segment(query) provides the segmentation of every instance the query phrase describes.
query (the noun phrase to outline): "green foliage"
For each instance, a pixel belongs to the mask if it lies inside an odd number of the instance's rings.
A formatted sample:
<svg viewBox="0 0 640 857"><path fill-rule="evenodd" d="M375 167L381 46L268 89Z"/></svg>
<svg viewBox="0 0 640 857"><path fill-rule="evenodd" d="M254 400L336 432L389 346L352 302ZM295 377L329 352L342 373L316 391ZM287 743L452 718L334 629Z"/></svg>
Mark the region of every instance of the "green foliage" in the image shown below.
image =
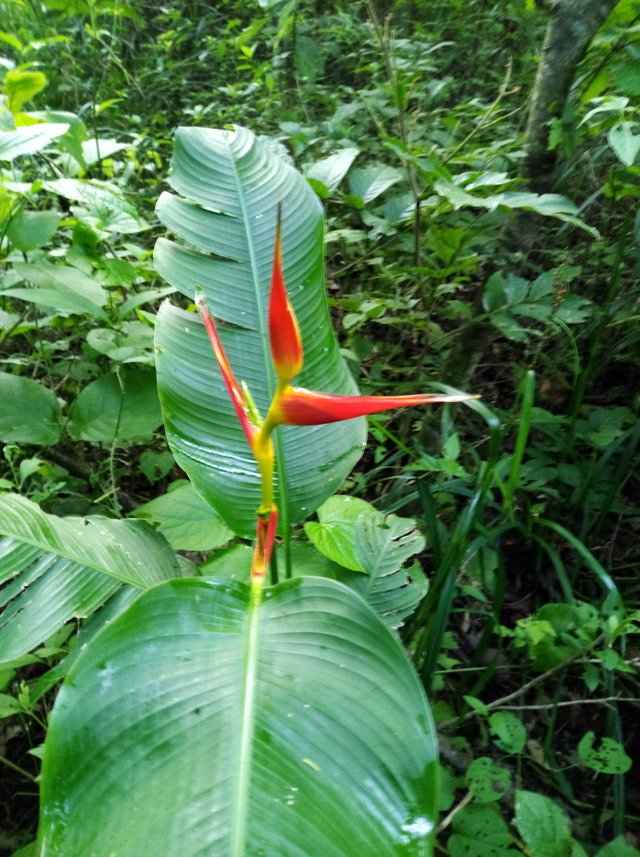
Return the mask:
<svg viewBox="0 0 640 857"><path fill-rule="evenodd" d="M597 611L589 604L561 604L546 604L534 615L521 622L515 633L516 644L527 645L529 656L534 667L541 670L547 670L564 663L594 642L601 627Z"/></svg>
<svg viewBox="0 0 640 857"><path fill-rule="evenodd" d="M330 562L315 572L344 582L360 594L388 625L394 628L402 626L403 620L414 612L427 591L427 582L419 563L415 562L407 567L406 562L424 549L425 541L414 520L391 515L386 516L364 501L347 495L330 497L317 511L319 522L306 522L304 529L314 547Z"/></svg>
<svg viewBox="0 0 640 857"><path fill-rule="evenodd" d="M41 850L55 855L90 849L106 856L115 847L133 855L168 849L198 853L204 841L238 855L251 851L275 852L285 837L289 848L333 849L337 853L356 853L373 843L378 853L429 854L432 849L437 788L436 741L423 691L399 644L365 603L369 599L394 627L415 609L422 593L413 586L408 600L396 591L410 583L401 573L390 588L386 579L425 544L421 536L399 518L387 518L368 506L370 521L356 522L354 552L371 581L363 601L339 583L300 576L262 593L261 586L225 581L174 581L166 588L159 587L97 633L73 663L57 702L45 745L39 837ZM106 436L102 423L109 415L108 376L102 376L81 392L70 411L69 432L86 440L131 439L139 428L137 408L127 399L128 388L140 397L145 369L121 367L118 420ZM199 161L208 160L213 201L225 186L225 138L214 133L191 135L185 130L178 137L174 186L195 196ZM184 355L166 344L162 313L157 322L159 381L168 427L180 406L167 400L165 381L174 377ZM266 338L266 301L256 277L258 235L243 235L248 280L255 294L255 310L246 330L259 323ZM248 188L230 183L224 195L231 214L248 228L255 218ZM307 360L327 351L322 312L302 327ZM52 543L70 541L69 557L78 557L76 523L47 518ZM184 264L184 251L164 243L164 271L199 276ZM208 699L208 705L188 689L180 706L185 669L174 672L168 665L191 663L192 677ZM277 456L281 502L287 503L290 459L286 445ZM217 445L221 457L237 442L214 425L203 437ZM341 800L349 810L331 836L324 827L324 816ZM92 719L88 699L100 714L112 710L114 727L86 730ZM325 747L326 733L342 734L349 746L358 735L356 752ZM192 418L205 412L215 394L191 400L180 390ZM165 759L160 783L155 775L158 750L171 739L174 760ZM245 341L245 365L265 356L262 342ZM133 784L140 808L132 815L129 797L114 786L125 779ZM246 152L255 147L251 136L234 135L245 150L243 169L258 170ZM152 815L144 806L159 808L168 825L140 825L141 818ZM161 528L167 532L167 507L156 499L145 511L165 518ZM95 810L108 793L110 825L104 826ZM193 547L193 530L183 530L172 530L174 541ZM260 187L260 207L269 211L274 187ZM286 616L293 623L290 646L281 648ZM205 549L227 541L232 533L223 526L219 541L198 546ZM110 574L102 560L98 543L93 568ZM221 265L218 246L216 255L204 260L214 272ZM258 151L258 166L271 167L268 151ZM193 244L197 220L197 216L184 227ZM173 203L165 198L161 207L170 222ZM300 707L320 714L296 719ZM197 719L204 714L205 730L198 736ZM228 659L228 666L211 672L211 657L219 666ZM78 763L76 753L92 762L89 769ZM224 797L225 812L210 812ZM395 706L400 703L406 723L402 726ZM100 605L96 592L92 592L91 611ZM294 188L297 177L289 171L284 175ZM309 256L304 247L298 253L304 266ZM233 319L234 308L227 302L227 322ZM154 415L147 401L139 414ZM215 677L207 694L204 675ZM182 728L175 731L176 703ZM109 538L109 525L103 522L102 537ZM220 473L235 475L228 462ZM191 488L191 503L203 508ZM193 384L195 366L184 376ZM132 781L129 762L133 761L137 780ZM167 496L173 506L180 489ZM281 808L281 818L274 817L274 803ZM313 230L306 244L317 245ZM213 202L200 215L208 219ZM307 445L307 466L314 448ZM236 485L235 504L243 498ZM143 553L131 557L140 566ZM271 380L263 361L264 381ZM267 175L279 172L277 162ZM139 692L130 695L133 680Z"/></svg>
<svg viewBox="0 0 640 857"><path fill-rule="evenodd" d="M60 518L43 512L37 505L23 497L9 494L0 495L1 534L41 550L62 556L89 567L122 582L145 588L180 573L176 559L163 538L159 536L146 524L140 521L126 520ZM148 567L142 560L143 556L153 558Z"/></svg>
<svg viewBox="0 0 640 857"><path fill-rule="evenodd" d="M73 439L107 443L117 441L130 441L148 438L161 423L162 419L155 381L155 373L142 367L124 367L116 372L105 375L91 382L80 392L69 411L68 431Z"/></svg>
<svg viewBox="0 0 640 857"><path fill-rule="evenodd" d="M468 770L465 778L468 789L478 803L482 804L494 802L508 792L511 786L511 777L508 770L494 764L489 757L480 756L473 761Z"/></svg>
<svg viewBox="0 0 640 857"><path fill-rule="evenodd" d="M498 854L510 857L520 853L510 846L516 843L510 832L507 824L492 806L473 804L462 809L455 817L452 824L454 832L447 841L447 849L451 857L494 857Z"/></svg>
<svg viewBox="0 0 640 857"><path fill-rule="evenodd" d="M137 507L134 513L136 517L153 522L175 550L208 551L216 549L229 542L233 534L213 511L211 507L198 495L190 483L181 481L170 485L167 493Z"/></svg>
<svg viewBox="0 0 640 857"><path fill-rule="evenodd" d="M527 740L527 732L520 719L512 713L507 711L499 711L489 716L488 721L490 729L494 737L494 741L498 748L509 754L517 754L522 753L525 748Z"/></svg>
<svg viewBox="0 0 640 857"><path fill-rule="evenodd" d="M528 852L534 857L570 857L572 850L571 835L567 819L560 807L549 798L543 795L526 791L517 791L516 796L516 816L515 823L523 839Z"/></svg>
<svg viewBox="0 0 640 857"><path fill-rule="evenodd" d="M0 439L6 442L14 442L30 444L49 445L56 444L60 437L60 406L53 391L28 378L0 373L0 395L3 401L3 411L0 417Z"/></svg>
<svg viewBox="0 0 640 857"><path fill-rule="evenodd" d="M290 519L302 521L319 502L318 519L293 528L287 557L280 551L273 574L332 578L358 593L401 637L431 693L444 745L442 821L439 853L483 857L513 854L630 857L639 851L622 833L637 828L637 632L638 362L637 209L638 106L637 8L619 1L580 66L571 98L551 128L551 145L559 159L552 196L538 197L518 177L525 115L548 15L534 3L345 4L208 2L196 0L140 9L120 2L26 3L5 0L0 39L0 491L19 492L42 508L11 499L1 506L0 671L0 855L34 857L36 757L28 751L43 740L55 690L82 648L140 594L139 569L115 549L135 542L149 557L144 585L183 574L247 582L252 552L183 481L160 426L152 341L160 299L177 290L176 309L164 309L159 331L188 359L171 395L221 387L206 342L193 349L193 284L209 285L211 264L224 271L223 298L210 295L234 367L256 388L240 338L259 334L242 321L257 303L237 288L234 235L208 227L226 207L208 209L180 190L170 229L183 243L172 286L161 285L166 237L153 212L168 170L174 127L243 125L255 132L272 165L283 159L303 172L325 206L329 306L342 356L356 382L366 393L426 390L435 378L483 395L473 408L370 418L371 449L344 484L347 468ZM273 223L269 212L260 241L260 291L268 288ZM505 237L513 217L525 216L527 247L512 248ZM296 256L296 220L282 191L291 237L285 236L285 263ZM114 553L96 558L95 526L109 532ZM300 261L286 273L296 310L305 315L297 294ZM312 268L321 269L322 241L318 226ZM327 386L319 353L312 386ZM72 558L55 551L67 539L76 549ZM228 488L227 510L240 499ZM114 521L125 514L148 521Z"/></svg>
<svg viewBox="0 0 640 857"><path fill-rule="evenodd" d="M348 569L361 572L365 570L356 555L354 543L354 529L358 518L374 511L373 507L362 500L349 496L334 496L325 501L317 510L318 522L309 522L304 525L305 533L317 550L330 560L339 564Z"/></svg>
<svg viewBox="0 0 640 857"><path fill-rule="evenodd" d="M618 742L610 738L604 737L600 743L599 747L594 747L595 733L591 731L584 735L578 746L578 754L581 764L600 773L615 774L624 774L632 767L632 761Z"/></svg>

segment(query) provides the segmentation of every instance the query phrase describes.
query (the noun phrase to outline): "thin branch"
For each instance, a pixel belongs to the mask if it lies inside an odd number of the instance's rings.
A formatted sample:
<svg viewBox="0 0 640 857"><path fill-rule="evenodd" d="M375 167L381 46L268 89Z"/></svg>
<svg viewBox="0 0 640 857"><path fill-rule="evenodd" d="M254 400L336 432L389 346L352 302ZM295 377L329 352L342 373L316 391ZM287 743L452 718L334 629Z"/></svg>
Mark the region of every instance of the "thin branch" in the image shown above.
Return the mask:
<svg viewBox="0 0 640 857"><path fill-rule="evenodd" d="M580 660L579 654L563 663L532 679L513 692L491 702L486 704L486 709L493 710L500 708L504 708L506 704L519 697L534 687L542 683L555 673ZM480 711L474 709L460 717L454 718L439 724L438 729L443 730L468 721L480 715ZM593 642L593 647L597 646L604 638L604 634L600 634Z"/></svg>
<svg viewBox="0 0 640 857"><path fill-rule="evenodd" d="M626 702L639 704L640 700L636 697L624 697L614 696L597 699L579 699L532 705L523 705L501 706L498 709L503 710L518 711L533 710L540 711L545 710L549 710L560 707L589 704L593 705L602 704L608 705L610 703Z"/></svg>
<svg viewBox="0 0 640 857"><path fill-rule="evenodd" d="M3 764L18 773L31 782L34 783L37 781L36 777L31 774L27 771L4 756L0 754L0 764Z"/></svg>
<svg viewBox="0 0 640 857"><path fill-rule="evenodd" d="M474 796L472 792L468 792L461 800L447 815L438 826L437 833L439 834L447 828L451 823L456 814L466 806L473 800Z"/></svg>

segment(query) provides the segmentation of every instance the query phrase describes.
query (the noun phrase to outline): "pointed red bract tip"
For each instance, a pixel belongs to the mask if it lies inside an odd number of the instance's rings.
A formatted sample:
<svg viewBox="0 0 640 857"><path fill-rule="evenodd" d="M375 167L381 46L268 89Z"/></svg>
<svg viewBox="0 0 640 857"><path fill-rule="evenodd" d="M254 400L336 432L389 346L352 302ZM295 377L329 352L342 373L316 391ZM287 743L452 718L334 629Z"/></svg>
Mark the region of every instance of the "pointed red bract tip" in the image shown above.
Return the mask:
<svg viewBox="0 0 640 857"><path fill-rule="evenodd" d="M274 416L278 423L292 425L314 425L346 420L391 409L428 404L460 402L478 398L478 396L462 394L456 395L434 395L428 394L397 396L353 396L337 395L311 391L306 389L288 386L278 399Z"/></svg>
<svg viewBox="0 0 640 857"><path fill-rule="evenodd" d="M302 341L297 320L286 291L282 267L281 212L281 204L279 202L273 263L269 309L269 332L272 355L277 377L285 383L289 383L301 371L303 363Z"/></svg>
<svg viewBox="0 0 640 857"><path fill-rule="evenodd" d="M198 289L196 293L195 302L204 323L226 388L243 431L252 451L257 441L259 430L251 421L249 417L249 408L243 391L233 373L223 348L214 320L210 313L203 294Z"/></svg>

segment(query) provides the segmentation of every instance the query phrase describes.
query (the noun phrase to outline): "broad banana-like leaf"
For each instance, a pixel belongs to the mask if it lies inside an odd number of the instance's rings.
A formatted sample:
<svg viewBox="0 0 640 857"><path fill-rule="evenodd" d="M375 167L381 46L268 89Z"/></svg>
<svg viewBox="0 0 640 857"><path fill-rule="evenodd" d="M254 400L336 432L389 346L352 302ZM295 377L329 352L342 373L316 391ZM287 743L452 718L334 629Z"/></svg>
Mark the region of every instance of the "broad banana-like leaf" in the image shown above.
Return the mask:
<svg viewBox="0 0 640 857"><path fill-rule="evenodd" d="M220 335L237 379L246 381L257 405L264 417L276 386L266 326L278 200L283 200L283 273L301 329L306 364L297 382L306 388L353 395L357 390L340 354L328 313L324 284L322 205L299 173L244 128L228 131L183 127L177 132L170 181L175 194L163 193L156 208L160 220L183 241L179 244L162 238L156 245L155 258L158 271L170 284L191 299L197 285L204 289L212 314L221 320ZM249 536L255 528L255 511L260 502L258 470L227 395L202 323L195 315L165 304L158 315L156 329L158 383L168 440L176 458L197 489L237 534ZM280 428L276 433L276 491L283 525L301 520L337 489L361 455L366 430L363 418L322 426Z"/></svg>
<svg viewBox="0 0 640 857"><path fill-rule="evenodd" d="M358 596L337 582L319 578L294 579L267 590L261 602L242 582L194 579L173 580L144 593L126 612L102 630L80 655L61 690L52 715L43 758L40 857L327 857L427 857L432 854L436 793L436 737L422 688L400 644Z"/></svg>
<svg viewBox="0 0 640 857"><path fill-rule="evenodd" d="M20 495L6 494L0 496L0 536L9 536L18 541L51 553L140 588L147 588L163 580L182 575L175 555L163 537L143 521L117 520L97 517L77 518L62 518L43 512L38 505Z"/></svg>
<svg viewBox="0 0 640 857"><path fill-rule="evenodd" d="M0 665L24 656L46 640L72 618L88 618L122 585L111 576L50 553L41 554L41 550L8 538L0 539L0 582L6 582L0 591ZM31 561L25 568L23 560L27 555Z"/></svg>

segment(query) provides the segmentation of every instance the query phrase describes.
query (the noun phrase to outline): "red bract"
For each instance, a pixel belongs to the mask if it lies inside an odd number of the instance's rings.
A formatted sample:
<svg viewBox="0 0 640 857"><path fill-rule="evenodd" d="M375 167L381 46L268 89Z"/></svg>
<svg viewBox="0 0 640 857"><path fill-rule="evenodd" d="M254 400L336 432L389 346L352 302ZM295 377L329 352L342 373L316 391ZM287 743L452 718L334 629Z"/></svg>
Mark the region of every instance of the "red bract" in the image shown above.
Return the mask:
<svg viewBox="0 0 640 857"><path fill-rule="evenodd" d="M272 419L274 424L301 425L314 425L346 420L391 409L428 404L466 401L477 396L461 395L437 395L423 394L399 396L344 396L312 391L302 388L288 386L277 398L273 406Z"/></svg>
<svg viewBox="0 0 640 857"><path fill-rule="evenodd" d="M286 291L282 268L281 220L281 207L279 203L278 211L269 308L269 334L274 367L278 378L281 382L288 383L301 371L303 363L302 343L298 323Z"/></svg>
<svg viewBox="0 0 640 857"><path fill-rule="evenodd" d="M250 420L250 411L243 391L236 379L229 364L212 317L206 304L204 296L200 290L196 290L195 301L204 323L225 385L243 431L251 448L255 446L260 429Z"/></svg>

